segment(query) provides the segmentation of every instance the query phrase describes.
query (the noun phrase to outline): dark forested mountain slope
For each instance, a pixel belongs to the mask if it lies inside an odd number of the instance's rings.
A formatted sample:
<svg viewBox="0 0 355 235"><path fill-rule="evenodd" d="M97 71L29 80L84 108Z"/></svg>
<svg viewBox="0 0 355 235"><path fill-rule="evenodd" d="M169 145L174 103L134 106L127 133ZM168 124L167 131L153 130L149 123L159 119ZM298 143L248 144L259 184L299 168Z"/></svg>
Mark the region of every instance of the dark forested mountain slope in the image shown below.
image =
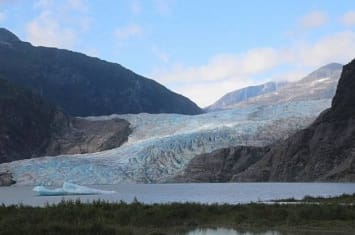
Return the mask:
<svg viewBox="0 0 355 235"><path fill-rule="evenodd" d="M7 162L46 155L57 155L71 153L84 153L100 151L117 147L127 140L131 130L127 121L120 119L115 119L104 121L91 121L78 118L73 118L67 115L56 107L48 103L38 96L27 90L15 86L6 80L0 78L0 163Z"/></svg>
<svg viewBox="0 0 355 235"><path fill-rule="evenodd" d="M29 89L43 97L48 101L61 107L69 114L77 116L105 115L115 113L138 113L142 112L153 113L167 113L198 114L203 112L197 105L187 98L171 91L153 80L145 78L117 64L104 61L97 58L89 57L83 54L61 49L41 47L34 47L29 43L23 42L6 29L0 28L0 75L16 84Z"/></svg>

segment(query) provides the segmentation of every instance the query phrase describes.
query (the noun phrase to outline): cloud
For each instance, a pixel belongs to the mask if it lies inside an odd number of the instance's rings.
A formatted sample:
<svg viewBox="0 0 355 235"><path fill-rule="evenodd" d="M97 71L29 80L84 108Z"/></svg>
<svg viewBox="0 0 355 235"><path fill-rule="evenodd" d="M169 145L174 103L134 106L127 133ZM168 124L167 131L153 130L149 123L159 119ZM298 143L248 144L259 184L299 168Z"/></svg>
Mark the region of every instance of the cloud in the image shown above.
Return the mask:
<svg viewBox="0 0 355 235"><path fill-rule="evenodd" d="M169 15L171 12L172 8L173 0L154 0L153 3L155 8L161 16L162 15Z"/></svg>
<svg viewBox="0 0 355 235"><path fill-rule="evenodd" d="M350 11L346 13L342 16L341 21L342 23L346 25L353 26L355 25L355 11Z"/></svg>
<svg viewBox="0 0 355 235"><path fill-rule="evenodd" d="M52 17L50 12L42 12L41 15L27 25L27 29L28 37L29 41L36 45L47 46L52 47L71 48L74 44L77 36L74 30L70 28L62 27L58 21Z"/></svg>
<svg viewBox="0 0 355 235"><path fill-rule="evenodd" d="M27 24L26 31L28 40L35 45L65 48L73 49L81 35L90 28L91 20L87 15L88 11L88 5L86 1L82 0L68 0L64 1L48 0L38 0L34 5L39 12L39 14Z"/></svg>
<svg viewBox="0 0 355 235"><path fill-rule="evenodd" d="M293 49L289 52L292 59L291 61L293 64L297 64L301 66L312 66L310 67L321 66L330 62L338 62L345 63L349 61L355 57L355 31L345 31L343 32L339 32L325 37L312 44L311 43L307 44L295 45Z"/></svg>
<svg viewBox="0 0 355 235"><path fill-rule="evenodd" d="M129 25L121 28L117 28L115 31L115 36L118 40L122 41L125 40L141 35L143 31L139 25L135 24L131 24Z"/></svg>
<svg viewBox="0 0 355 235"><path fill-rule="evenodd" d="M141 13L142 11L142 6L140 2L138 1L132 1L130 4L130 9L133 14L137 15Z"/></svg>
<svg viewBox="0 0 355 235"><path fill-rule="evenodd" d="M4 12L0 12L0 22L4 21L6 18L6 14Z"/></svg>
<svg viewBox="0 0 355 235"><path fill-rule="evenodd" d="M279 52L271 48L257 48L259 49L254 49L242 54L222 54L212 57L207 64L195 67L186 67L177 65L167 71L160 73L159 76L164 82L173 82L180 81L189 82L194 81L197 79L201 81L221 81L239 77L248 77L264 71L273 67L279 63L281 58L278 54Z"/></svg>
<svg viewBox="0 0 355 235"><path fill-rule="evenodd" d="M17 3L20 1L18 0L0 0L0 5L5 4L10 4Z"/></svg>
<svg viewBox="0 0 355 235"><path fill-rule="evenodd" d="M332 62L346 63L355 57L355 32L351 31L345 31L332 34L322 38L313 43L295 43L286 47L270 48L255 48L244 53L232 54L222 54L211 57L206 64L198 66L187 66L176 64L171 65L167 68L153 71L152 76L165 85L189 97L200 105L205 106L209 105L229 91L237 89L253 84L258 84L273 80L294 80L302 78L308 72L319 67Z"/></svg>
<svg viewBox="0 0 355 235"><path fill-rule="evenodd" d="M73 11L84 12L88 12L89 9L88 4L86 0L67 0L67 4L66 5L69 10Z"/></svg>
<svg viewBox="0 0 355 235"><path fill-rule="evenodd" d="M159 47L155 46L153 46L152 49L153 54L156 55L157 58L162 62L166 64L170 61L168 54L160 49Z"/></svg>
<svg viewBox="0 0 355 235"><path fill-rule="evenodd" d="M256 84L251 80L246 79L235 80L219 81L221 82L202 83L190 84L185 86L179 87L174 87L174 91L175 91L188 97L195 102L201 107L206 107L214 102L221 97L227 93L232 91L238 88L249 86Z"/></svg>
<svg viewBox="0 0 355 235"><path fill-rule="evenodd" d="M324 25L327 21L327 15L325 12L321 11L313 11L301 18L300 23L301 28L304 29L311 29L320 27Z"/></svg>

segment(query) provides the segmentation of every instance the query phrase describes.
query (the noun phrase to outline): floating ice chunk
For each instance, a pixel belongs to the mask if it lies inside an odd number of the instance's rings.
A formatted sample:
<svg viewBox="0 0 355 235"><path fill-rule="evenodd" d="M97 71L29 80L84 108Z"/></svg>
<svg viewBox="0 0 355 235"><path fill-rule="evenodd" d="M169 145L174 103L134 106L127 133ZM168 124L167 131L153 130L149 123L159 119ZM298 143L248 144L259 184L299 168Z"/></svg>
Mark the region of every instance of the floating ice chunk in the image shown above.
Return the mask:
<svg viewBox="0 0 355 235"><path fill-rule="evenodd" d="M65 182L63 184L63 190L67 192L69 194L106 194L110 194L117 193L114 191L109 191L96 189L71 183Z"/></svg>
<svg viewBox="0 0 355 235"><path fill-rule="evenodd" d="M33 192L34 191L40 196L56 196L67 195L67 193L62 189L64 188L49 189L43 186L37 186L33 188Z"/></svg>
<svg viewBox="0 0 355 235"><path fill-rule="evenodd" d="M65 182L64 181L62 188L60 188L50 189L43 186L37 186L33 188L33 192L34 191L40 196L54 196L73 195L89 195L106 194L110 194L117 193L114 191L109 191L96 189L71 183Z"/></svg>

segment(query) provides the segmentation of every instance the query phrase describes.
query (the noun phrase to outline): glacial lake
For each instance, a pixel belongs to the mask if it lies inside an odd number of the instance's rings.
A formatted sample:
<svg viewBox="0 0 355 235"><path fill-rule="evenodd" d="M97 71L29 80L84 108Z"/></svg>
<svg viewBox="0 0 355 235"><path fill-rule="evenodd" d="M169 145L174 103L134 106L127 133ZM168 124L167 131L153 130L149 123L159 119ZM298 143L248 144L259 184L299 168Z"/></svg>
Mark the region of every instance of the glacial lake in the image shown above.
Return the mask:
<svg viewBox="0 0 355 235"><path fill-rule="evenodd" d="M32 190L34 186L22 186L0 187L0 203L6 205L23 203L25 205L42 206L48 203L57 203L64 199L67 200L74 200L79 199L83 202L88 202L99 199L111 202L120 202L118 201L132 202L135 198L139 201L149 204L154 203L185 202L193 202L210 204L215 203L221 204L225 203L232 204L236 204L254 202L263 202L278 199L292 198L301 199L306 195L315 196L333 196L340 195L345 193L350 194L355 193L355 183L207 183L199 184L192 183L188 184L131 184L109 185L92 185L91 187L99 189L116 191L117 193L105 195L56 196L47 196L49 197L37 196Z"/></svg>

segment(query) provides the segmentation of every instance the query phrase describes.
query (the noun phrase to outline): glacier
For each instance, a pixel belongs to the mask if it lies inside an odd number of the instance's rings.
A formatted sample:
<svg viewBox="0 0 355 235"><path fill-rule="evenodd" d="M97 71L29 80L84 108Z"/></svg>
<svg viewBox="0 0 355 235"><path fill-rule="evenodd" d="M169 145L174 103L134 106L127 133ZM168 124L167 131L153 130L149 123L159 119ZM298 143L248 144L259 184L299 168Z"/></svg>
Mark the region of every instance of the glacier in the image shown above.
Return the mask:
<svg viewBox="0 0 355 235"><path fill-rule="evenodd" d="M132 132L127 142L120 147L102 152L86 154L66 155L29 159L1 164L0 171L10 171L19 185L57 185L67 181L79 184L89 185L94 184L143 183L156 183L167 182L184 169L187 164L194 156L221 148L239 145L264 146L287 137L296 131L307 126L324 110L330 107L331 99L323 99L321 100L300 101L271 105L258 105L241 108L210 113L194 116L174 114L135 114L115 115L96 117L87 117L88 120L99 120L117 118L123 118L131 123Z"/></svg>

